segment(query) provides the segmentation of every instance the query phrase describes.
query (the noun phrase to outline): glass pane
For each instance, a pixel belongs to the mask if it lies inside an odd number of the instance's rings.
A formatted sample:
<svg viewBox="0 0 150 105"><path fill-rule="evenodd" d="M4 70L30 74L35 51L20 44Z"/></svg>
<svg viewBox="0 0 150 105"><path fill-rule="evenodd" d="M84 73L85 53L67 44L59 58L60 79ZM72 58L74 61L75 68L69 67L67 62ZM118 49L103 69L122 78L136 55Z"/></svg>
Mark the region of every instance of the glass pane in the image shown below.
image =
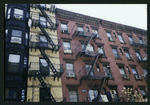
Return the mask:
<svg viewBox="0 0 150 105"><path fill-rule="evenodd" d="M22 31L16 30L12 30L12 35L15 36L22 37Z"/></svg>
<svg viewBox="0 0 150 105"><path fill-rule="evenodd" d="M120 35L118 35L120 42L124 43L122 42L124 42L122 36Z"/></svg>
<svg viewBox="0 0 150 105"><path fill-rule="evenodd" d="M73 64L67 63L66 64L66 69L69 70L73 70Z"/></svg>
<svg viewBox="0 0 150 105"><path fill-rule="evenodd" d="M40 61L42 64L42 66L48 66L48 65L45 59L40 59Z"/></svg>
<svg viewBox="0 0 150 105"><path fill-rule="evenodd" d="M70 49L71 47L69 42L63 42L64 48Z"/></svg>
<svg viewBox="0 0 150 105"><path fill-rule="evenodd" d="M98 34L98 30L94 30L93 28L93 33Z"/></svg>
<svg viewBox="0 0 150 105"><path fill-rule="evenodd" d="M124 69L123 68L119 68L121 74L124 75L125 73Z"/></svg>
<svg viewBox="0 0 150 105"><path fill-rule="evenodd" d="M146 73L147 75L147 70L145 69L143 69L145 75Z"/></svg>
<svg viewBox="0 0 150 105"><path fill-rule="evenodd" d="M125 52L126 57L129 58L129 53L127 52Z"/></svg>
<svg viewBox="0 0 150 105"><path fill-rule="evenodd" d="M17 9L15 9L14 12L16 14L23 15L23 10Z"/></svg>
<svg viewBox="0 0 150 105"><path fill-rule="evenodd" d="M44 17L40 17L40 21L45 21L46 23L46 18Z"/></svg>
<svg viewBox="0 0 150 105"><path fill-rule="evenodd" d="M10 54L9 55L9 62L18 63L19 63L20 59L20 55Z"/></svg>
<svg viewBox="0 0 150 105"><path fill-rule="evenodd" d="M24 57L24 64L27 65L27 57Z"/></svg>
<svg viewBox="0 0 150 105"><path fill-rule="evenodd" d="M139 52L135 52L137 57L141 60L141 58Z"/></svg>
<svg viewBox="0 0 150 105"><path fill-rule="evenodd" d="M103 51L103 47L99 48L98 47L98 52L103 54L104 52Z"/></svg>
<svg viewBox="0 0 150 105"><path fill-rule="evenodd" d="M143 44L145 44L142 42L144 41L140 39L140 43Z"/></svg>
<svg viewBox="0 0 150 105"><path fill-rule="evenodd" d="M130 36L129 39L132 45L133 41L133 40Z"/></svg>
<svg viewBox="0 0 150 105"><path fill-rule="evenodd" d="M135 69L133 68L131 68L134 75L138 74L137 73Z"/></svg>
<svg viewBox="0 0 150 105"><path fill-rule="evenodd" d="M61 24L61 28L63 29L67 29L67 25L65 24Z"/></svg>
<svg viewBox="0 0 150 105"><path fill-rule="evenodd" d="M143 90L141 90L141 94L144 95L145 95L145 91Z"/></svg>
<svg viewBox="0 0 150 105"><path fill-rule="evenodd" d="M111 38L111 33L107 33L107 36Z"/></svg>
<svg viewBox="0 0 150 105"><path fill-rule="evenodd" d="M78 27L78 31L83 31L83 28L82 27Z"/></svg>
<svg viewBox="0 0 150 105"><path fill-rule="evenodd" d="M28 34L27 32L25 38L28 39Z"/></svg>
<svg viewBox="0 0 150 105"><path fill-rule="evenodd" d="M45 42L47 42L47 40L45 36L40 36L40 41Z"/></svg>
<svg viewBox="0 0 150 105"><path fill-rule="evenodd" d="M8 9L8 14L10 14L11 10L11 8Z"/></svg>

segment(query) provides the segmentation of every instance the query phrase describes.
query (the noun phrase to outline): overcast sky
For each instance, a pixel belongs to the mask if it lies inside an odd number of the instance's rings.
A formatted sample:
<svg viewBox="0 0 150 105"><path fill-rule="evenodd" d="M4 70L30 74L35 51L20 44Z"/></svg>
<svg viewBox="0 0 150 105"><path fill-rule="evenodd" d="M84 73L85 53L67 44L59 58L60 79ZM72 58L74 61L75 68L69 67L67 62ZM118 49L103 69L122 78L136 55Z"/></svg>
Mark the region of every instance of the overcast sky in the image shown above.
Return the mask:
<svg viewBox="0 0 150 105"><path fill-rule="evenodd" d="M114 22L122 24L139 28L146 30L147 30L147 4L56 4L56 8L58 8L74 12L98 18Z"/></svg>

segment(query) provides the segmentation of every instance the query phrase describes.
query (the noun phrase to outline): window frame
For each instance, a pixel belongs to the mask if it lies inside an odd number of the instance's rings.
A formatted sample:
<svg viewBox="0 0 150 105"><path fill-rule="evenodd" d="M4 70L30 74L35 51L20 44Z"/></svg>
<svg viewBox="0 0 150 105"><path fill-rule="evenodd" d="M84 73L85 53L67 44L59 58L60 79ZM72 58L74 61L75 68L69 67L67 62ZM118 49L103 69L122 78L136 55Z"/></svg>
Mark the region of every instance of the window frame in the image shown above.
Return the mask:
<svg viewBox="0 0 150 105"><path fill-rule="evenodd" d="M72 77L76 77L75 69L74 64L73 62L66 62L65 67L66 65L66 69L67 77L71 78L70 77L69 75L68 77L69 73L74 73L74 76ZM72 70L67 69L67 64L72 64L73 67Z"/></svg>
<svg viewBox="0 0 150 105"><path fill-rule="evenodd" d="M113 52L115 59L121 59L120 55L117 49L117 46L116 48L112 47L112 52ZM114 54L113 49L115 49L117 53L118 54ZM117 57L115 55L119 55Z"/></svg>
<svg viewBox="0 0 150 105"><path fill-rule="evenodd" d="M103 51L103 53L102 57L106 57L105 50L104 51L104 46L97 46L98 53L100 53L99 50L101 47Z"/></svg>
<svg viewBox="0 0 150 105"><path fill-rule="evenodd" d="M19 20L23 20L24 19L24 10L23 9L15 8L14 9L14 14L13 15L15 19ZM15 13L15 9L21 10L23 13L21 14L19 14ZM22 17L20 18L16 18L15 15L18 15Z"/></svg>
<svg viewBox="0 0 150 105"><path fill-rule="evenodd" d="M122 77L128 74L126 72L124 66L122 66L118 65L119 70L121 75ZM124 75L123 73L122 75L120 70L123 69Z"/></svg>
<svg viewBox="0 0 150 105"><path fill-rule="evenodd" d="M42 26L42 27L46 28L47 27L47 20L46 17L41 15L39 16L39 21ZM41 18L44 18L41 20ZM43 25L44 22L44 25ZM44 20L43 20L44 19ZM42 23L42 24L41 23Z"/></svg>
<svg viewBox="0 0 150 105"><path fill-rule="evenodd" d="M125 44L125 43L124 39L122 35L118 34L118 40L119 38L120 43ZM120 41L122 39L123 42ZM120 40L120 38L121 38L121 39Z"/></svg>
<svg viewBox="0 0 150 105"><path fill-rule="evenodd" d="M39 58L39 66L40 72L42 76L47 76L51 75L50 72L49 64L47 62L44 58ZM42 62L40 61L43 60L47 63L44 63L47 65L44 66ZM43 70L44 70L44 71L43 72Z"/></svg>
<svg viewBox="0 0 150 105"><path fill-rule="evenodd" d="M63 33L69 33L68 24L68 23L61 22L60 24L61 32ZM66 25L66 28L63 28L62 25ZM63 31L64 29L64 32Z"/></svg>
<svg viewBox="0 0 150 105"><path fill-rule="evenodd" d="M95 34L97 34L96 38L100 38L100 35L98 29L92 29L92 32ZM98 33L93 32L96 31Z"/></svg>
<svg viewBox="0 0 150 105"><path fill-rule="evenodd" d="M48 48L48 38L47 40L46 36L42 35L39 35L39 42L40 46L47 48ZM42 36L44 39L44 36L46 40L45 41L44 43L41 39Z"/></svg>
<svg viewBox="0 0 150 105"><path fill-rule="evenodd" d="M77 89L69 89L69 102L79 102L79 95L78 95L78 90ZM72 98L70 98L70 95L72 95L72 94L70 94L70 91L75 91L77 99L76 99L77 101L70 101L70 99L72 99ZM75 95L73 94L73 95ZM73 98L74 99L74 98Z"/></svg>
<svg viewBox="0 0 150 105"><path fill-rule="evenodd" d="M92 66L92 64L90 65L86 63L85 66L85 68L88 76L88 74ZM90 74L92 76L96 75L95 74L94 71L94 67L93 70ZM87 69L87 65L88 67L90 69ZM90 66L91 66L91 67L90 68Z"/></svg>
<svg viewBox="0 0 150 105"><path fill-rule="evenodd" d="M6 19L10 19L11 15L12 8L8 8L7 13L7 14L6 17L7 15ZM10 9L10 13L9 11Z"/></svg>
<svg viewBox="0 0 150 105"><path fill-rule="evenodd" d="M143 59L140 53L140 51L135 51L135 54L138 59L138 60L142 61ZM140 56L137 56L137 52L139 55Z"/></svg>
<svg viewBox="0 0 150 105"><path fill-rule="evenodd" d="M5 90L5 101L16 101L17 99L18 94L17 89L18 91L17 87L6 87ZM15 90L13 93L13 95L15 94L15 97L13 96L14 98L10 98L10 96L11 96L9 91L11 88L11 90ZM7 91L8 89L8 93ZM14 93L14 92L15 92L16 93ZM7 94L8 94L8 95L7 96Z"/></svg>
<svg viewBox="0 0 150 105"><path fill-rule="evenodd" d="M114 39L111 33L112 32L107 32L106 30L106 34L108 38L108 40L114 42ZM107 34L110 34L110 37L108 37L109 35ZM111 37L112 39L113 40L110 39Z"/></svg>
<svg viewBox="0 0 150 105"><path fill-rule="evenodd" d="M131 44L135 43L134 42L133 37L132 36L128 36L130 43ZM132 40L132 41L131 42L131 40Z"/></svg>
<svg viewBox="0 0 150 105"><path fill-rule="evenodd" d="M64 49L64 53L72 53L71 42L68 41L63 41L63 49ZM69 43L69 47L65 47L65 43ZM71 52L68 52L68 50ZM67 51L67 52L66 52Z"/></svg>
<svg viewBox="0 0 150 105"><path fill-rule="evenodd" d="M22 44L22 41L23 31L19 29L12 29L11 33L11 37L10 42L13 43ZM13 36L13 31L18 31L19 32L20 31L21 32L20 36L14 35ZM14 38L18 38L19 39L18 43L17 41L13 42L11 41L15 39Z"/></svg>
<svg viewBox="0 0 150 105"><path fill-rule="evenodd" d="M113 74L112 76L111 70L109 64L103 64L103 68L105 76L107 76L106 73L107 72L108 73L109 71L109 76L110 74L109 78L110 77L109 79L113 79ZM105 73L104 67L108 68L107 69L107 71Z"/></svg>

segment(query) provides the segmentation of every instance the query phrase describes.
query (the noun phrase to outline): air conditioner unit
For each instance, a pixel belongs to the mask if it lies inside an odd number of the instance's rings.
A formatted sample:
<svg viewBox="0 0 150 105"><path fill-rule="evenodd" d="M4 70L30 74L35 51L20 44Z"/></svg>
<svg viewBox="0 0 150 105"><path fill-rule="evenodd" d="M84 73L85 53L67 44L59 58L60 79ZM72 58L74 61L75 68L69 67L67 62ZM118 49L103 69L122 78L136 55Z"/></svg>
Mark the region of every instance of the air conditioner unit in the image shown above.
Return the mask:
<svg viewBox="0 0 150 105"><path fill-rule="evenodd" d="M69 73L68 72L67 77L75 77L75 74L73 73Z"/></svg>
<svg viewBox="0 0 150 105"><path fill-rule="evenodd" d="M137 79L141 79L141 76L139 75L135 75L136 80Z"/></svg>

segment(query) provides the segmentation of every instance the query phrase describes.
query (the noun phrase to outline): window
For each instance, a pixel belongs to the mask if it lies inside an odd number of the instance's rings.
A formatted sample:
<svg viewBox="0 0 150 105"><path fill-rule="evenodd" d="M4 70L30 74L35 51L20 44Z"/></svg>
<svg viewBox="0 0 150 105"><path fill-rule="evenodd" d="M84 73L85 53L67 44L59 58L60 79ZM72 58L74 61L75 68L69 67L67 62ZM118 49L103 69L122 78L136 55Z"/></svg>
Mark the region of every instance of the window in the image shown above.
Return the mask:
<svg viewBox="0 0 150 105"><path fill-rule="evenodd" d="M123 77L127 74L126 73L124 69L124 67L119 67L119 70L122 77Z"/></svg>
<svg viewBox="0 0 150 105"><path fill-rule="evenodd" d="M103 65L103 69L104 69L105 76L110 76L108 77L112 78L111 72L109 66L110 65Z"/></svg>
<svg viewBox="0 0 150 105"><path fill-rule="evenodd" d="M88 44L86 47L86 51L94 52L94 49L92 45ZM82 43L82 48L83 50L84 46Z"/></svg>
<svg viewBox="0 0 150 105"><path fill-rule="evenodd" d="M100 72L100 68L98 63L97 65L96 63L97 71Z"/></svg>
<svg viewBox="0 0 150 105"><path fill-rule="evenodd" d="M143 69L145 75L147 75L147 73L148 73L146 69Z"/></svg>
<svg viewBox="0 0 150 105"><path fill-rule="evenodd" d="M147 102L147 94L145 90L145 87L139 87L140 89L141 95L142 95L144 100Z"/></svg>
<svg viewBox="0 0 150 105"><path fill-rule="evenodd" d="M78 97L77 90L69 90L69 96L70 102L78 102Z"/></svg>
<svg viewBox="0 0 150 105"><path fill-rule="evenodd" d="M26 16L28 19L29 17L29 13L27 11Z"/></svg>
<svg viewBox="0 0 150 105"><path fill-rule="evenodd" d="M7 42L8 33L8 29L5 29L5 41Z"/></svg>
<svg viewBox="0 0 150 105"><path fill-rule="evenodd" d="M120 58L120 57L116 48L112 48L112 50L114 54L115 58Z"/></svg>
<svg viewBox="0 0 150 105"><path fill-rule="evenodd" d="M118 94L116 89L110 89L110 93L113 101L116 101L114 100L118 98Z"/></svg>
<svg viewBox="0 0 150 105"><path fill-rule="evenodd" d="M126 66L126 68L129 73L130 75L131 73L128 66Z"/></svg>
<svg viewBox="0 0 150 105"><path fill-rule="evenodd" d="M94 29L92 30L94 34L97 34L97 37L101 37L100 36L97 29Z"/></svg>
<svg viewBox="0 0 150 105"><path fill-rule="evenodd" d="M39 38L40 39L39 42L41 43L39 43L41 47L48 47L48 42L46 37L42 35L40 35Z"/></svg>
<svg viewBox="0 0 150 105"><path fill-rule="evenodd" d="M14 102L17 96L17 88L6 88L6 90L4 91L6 91L5 95L6 101L8 100L11 101L9 100L14 100Z"/></svg>
<svg viewBox="0 0 150 105"><path fill-rule="evenodd" d="M13 29L12 32L11 43L17 43L21 44L22 42L22 31Z"/></svg>
<svg viewBox="0 0 150 105"><path fill-rule="evenodd" d="M97 90L89 90L89 99L90 97L89 102L93 102L91 101L96 98L98 93Z"/></svg>
<svg viewBox="0 0 150 105"><path fill-rule="evenodd" d="M43 101L49 101L50 100L49 97L46 93L46 88L40 88L40 102ZM50 88L47 89L50 91Z"/></svg>
<svg viewBox="0 0 150 105"><path fill-rule="evenodd" d="M114 37L117 38L115 33L113 33Z"/></svg>
<svg viewBox="0 0 150 105"><path fill-rule="evenodd" d="M45 59L42 59L41 57L40 62L40 71L41 75L46 76L50 75L49 74L49 68L48 64Z"/></svg>
<svg viewBox="0 0 150 105"><path fill-rule="evenodd" d="M140 43L143 44L144 44L144 43L142 39L143 38L139 38Z"/></svg>
<svg viewBox="0 0 150 105"><path fill-rule="evenodd" d="M89 32L90 32L89 29L89 27L86 27L86 31Z"/></svg>
<svg viewBox="0 0 150 105"><path fill-rule="evenodd" d="M143 96L147 94L146 93L144 89L140 89L141 93Z"/></svg>
<svg viewBox="0 0 150 105"><path fill-rule="evenodd" d="M45 17L41 16L39 18L40 20L40 24L43 26L41 27L46 27L47 25L47 21Z"/></svg>
<svg viewBox="0 0 150 105"><path fill-rule="evenodd" d="M84 31L83 28L84 27L78 27L78 31Z"/></svg>
<svg viewBox="0 0 150 105"><path fill-rule="evenodd" d="M86 64L87 75L91 69L90 75L92 75L93 77L94 73L93 72L95 71L91 70L92 65L90 65Z"/></svg>
<svg viewBox="0 0 150 105"><path fill-rule="evenodd" d="M26 33L25 38L25 45L28 45L28 33Z"/></svg>
<svg viewBox="0 0 150 105"><path fill-rule="evenodd" d="M136 55L140 61L141 60L142 60L139 52L137 51L135 51Z"/></svg>
<svg viewBox="0 0 150 105"><path fill-rule="evenodd" d="M18 9L14 9L14 18L18 19L19 20L23 20L23 10Z"/></svg>
<svg viewBox="0 0 150 105"><path fill-rule="evenodd" d="M105 57L105 54L104 49L101 45L101 47L98 47L98 53L102 53L103 55L101 56Z"/></svg>
<svg viewBox="0 0 150 105"><path fill-rule="evenodd" d="M62 32L68 32L68 28L67 24L63 23L61 23L61 28Z"/></svg>
<svg viewBox="0 0 150 105"><path fill-rule="evenodd" d="M119 49L122 56L123 54L122 49L120 48Z"/></svg>
<svg viewBox="0 0 150 105"><path fill-rule="evenodd" d="M124 49L125 54L128 60L131 59L132 59L132 57L127 49Z"/></svg>
<svg viewBox="0 0 150 105"><path fill-rule="evenodd" d="M147 45L147 39L144 39L145 44Z"/></svg>
<svg viewBox="0 0 150 105"><path fill-rule="evenodd" d="M27 57L24 57L24 69L27 65Z"/></svg>
<svg viewBox="0 0 150 105"><path fill-rule="evenodd" d="M18 72L19 70L20 56L20 55L13 54L9 54L8 65L8 72Z"/></svg>
<svg viewBox="0 0 150 105"><path fill-rule="evenodd" d="M75 77L74 68L74 67L73 63L66 63L66 67L67 77Z"/></svg>
<svg viewBox="0 0 150 105"><path fill-rule="evenodd" d="M110 41L114 41L112 36L110 32L108 32L106 33L109 40Z"/></svg>
<svg viewBox="0 0 150 105"><path fill-rule="evenodd" d="M129 36L130 45L131 44L133 44L133 38Z"/></svg>
<svg viewBox="0 0 150 105"><path fill-rule="evenodd" d="M125 43L121 35L118 35L118 37L121 43Z"/></svg>
<svg viewBox="0 0 150 105"><path fill-rule="evenodd" d="M63 42L64 52L65 53L72 53L70 42Z"/></svg>
<svg viewBox="0 0 150 105"><path fill-rule="evenodd" d="M46 4L40 4L41 7L44 8L46 7Z"/></svg>
<svg viewBox="0 0 150 105"><path fill-rule="evenodd" d="M7 19L9 19L10 18L11 8L9 8L7 14Z"/></svg>
<svg viewBox="0 0 150 105"><path fill-rule="evenodd" d="M138 74L135 68L131 67L131 69L134 75L138 75Z"/></svg>

